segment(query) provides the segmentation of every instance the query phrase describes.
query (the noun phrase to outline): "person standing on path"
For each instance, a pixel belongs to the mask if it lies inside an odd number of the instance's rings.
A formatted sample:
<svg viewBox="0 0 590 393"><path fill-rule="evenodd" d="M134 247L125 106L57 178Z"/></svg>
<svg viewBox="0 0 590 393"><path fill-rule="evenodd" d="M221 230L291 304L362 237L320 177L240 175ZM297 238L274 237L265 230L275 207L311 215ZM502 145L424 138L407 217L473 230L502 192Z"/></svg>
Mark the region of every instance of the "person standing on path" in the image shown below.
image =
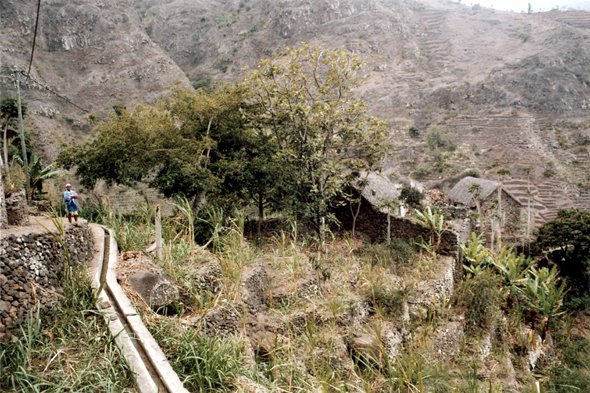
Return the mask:
<svg viewBox="0 0 590 393"><path fill-rule="evenodd" d="M64 194L64 197L66 205L68 215L68 219L71 224L72 222L72 216L74 217L76 224L78 221L78 210L77 203L78 195L75 191L71 190L71 184L68 183L66 186L66 190Z"/></svg>

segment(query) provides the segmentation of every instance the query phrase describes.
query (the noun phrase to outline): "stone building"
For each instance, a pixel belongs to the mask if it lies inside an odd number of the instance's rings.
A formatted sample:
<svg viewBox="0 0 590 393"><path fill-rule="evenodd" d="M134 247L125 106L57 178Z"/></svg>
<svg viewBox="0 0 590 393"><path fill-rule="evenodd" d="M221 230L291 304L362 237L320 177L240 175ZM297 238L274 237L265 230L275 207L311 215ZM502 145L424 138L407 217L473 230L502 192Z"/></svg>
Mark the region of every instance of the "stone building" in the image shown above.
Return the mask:
<svg viewBox="0 0 590 393"><path fill-rule="evenodd" d="M456 184L447 195L450 204L459 207L467 207L479 213L483 219L484 225L484 230L488 233L490 224L486 218L491 217L493 213L498 211L498 199L499 195L498 190L500 186L498 182L491 180L472 177L465 177ZM502 223L503 229L506 233L510 233L514 232L518 229L524 207L518 199L509 191L505 188L501 188L501 193ZM470 185L477 184L481 187L477 196L476 192L470 192Z"/></svg>

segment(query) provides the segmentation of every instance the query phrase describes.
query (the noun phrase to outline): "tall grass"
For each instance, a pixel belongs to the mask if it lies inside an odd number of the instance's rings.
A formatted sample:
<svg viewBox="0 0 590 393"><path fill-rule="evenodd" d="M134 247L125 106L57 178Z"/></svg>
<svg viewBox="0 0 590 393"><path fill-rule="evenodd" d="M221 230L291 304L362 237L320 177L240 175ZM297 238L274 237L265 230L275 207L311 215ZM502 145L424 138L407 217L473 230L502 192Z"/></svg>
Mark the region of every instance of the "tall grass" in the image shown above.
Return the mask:
<svg viewBox="0 0 590 393"><path fill-rule="evenodd" d="M103 317L96 307L97 297L91 287L85 271L81 266L69 265L67 274L62 280L64 295L55 311L37 318L31 315L21 327L22 332L16 341L0 344L1 386L3 391L28 392L133 392L135 383L133 375L108 330Z"/></svg>

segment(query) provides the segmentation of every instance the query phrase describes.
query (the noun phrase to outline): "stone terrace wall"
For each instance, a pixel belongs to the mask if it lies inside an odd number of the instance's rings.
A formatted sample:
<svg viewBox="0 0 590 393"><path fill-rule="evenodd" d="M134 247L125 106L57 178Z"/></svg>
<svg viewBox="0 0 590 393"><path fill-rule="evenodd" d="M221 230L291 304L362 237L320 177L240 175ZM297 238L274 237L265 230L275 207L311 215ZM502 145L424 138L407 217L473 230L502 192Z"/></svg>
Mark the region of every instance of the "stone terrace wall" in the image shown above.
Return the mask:
<svg viewBox="0 0 590 393"><path fill-rule="evenodd" d="M358 218L356 224L356 231L360 232L368 236L372 239L386 238L387 234L387 214L376 210L363 198ZM411 239L417 240L421 238L427 240L431 237L428 230L420 225L412 219L401 217L391 215L391 236L399 238L407 242ZM440 250L442 254L456 256L459 248L459 242L457 233L453 231L448 230L443 233ZM348 206L335 210L336 216L342 225L341 229L348 231L352 231L352 215Z"/></svg>
<svg viewBox="0 0 590 393"><path fill-rule="evenodd" d="M356 231L365 235L374 240L379 239L385 239L387 235L387 214L380 211L375 210L369 202L363 198L356 224ZM400 217L391 215L391 237L396 237L408 242L412 239L418 240L421 238L427 241L430 237L430 232L413 220L409 218ZM463 256L461 251L458 233L447 229L442 235L440 247L440 254L454 257L456 262L455 271L455 281L459 280L462 273ZM352 215L349 206L344 206L333 211L338 219L341 223L341 230L352 231Z"/></svg>
<svg viewBox="0 0 590 393"><path fill-rule="evenodd" d="M50 234L46 232L21 236L9 235L0 239L0 340L5 340L13 334L19 322L23 322L31 310L35 312L38 301L42 311L52 309L63 293L59 285L59 281L62 275L66 259L61 244ZM66 242L72 261L80 263L91 258L93 253L93 238L89 226L84 222L77 226L69 226L65 231Z"/></svg>

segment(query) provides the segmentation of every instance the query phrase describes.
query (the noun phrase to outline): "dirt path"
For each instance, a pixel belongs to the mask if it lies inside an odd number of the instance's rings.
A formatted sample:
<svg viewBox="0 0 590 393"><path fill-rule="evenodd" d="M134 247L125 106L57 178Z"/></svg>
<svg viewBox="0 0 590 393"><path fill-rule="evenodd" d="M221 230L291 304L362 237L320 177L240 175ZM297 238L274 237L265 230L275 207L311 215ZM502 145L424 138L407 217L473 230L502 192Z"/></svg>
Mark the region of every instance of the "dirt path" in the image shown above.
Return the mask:
<svg viewBox="0 0 590 393"><path fill-rule="evenodd" d="M54 230L55 226L52 221L48 217L42 216L29 216L30 225L24 226L9 226L5 228L0 229L0 238L4 238L10 235L21 236L23 235L43 233L47 232L47 229ZM62 218L64 225L66 229L71 225L75 225L69 223L66 217ZM83 219L79 219L79 223L87 221Z"/></svg>

